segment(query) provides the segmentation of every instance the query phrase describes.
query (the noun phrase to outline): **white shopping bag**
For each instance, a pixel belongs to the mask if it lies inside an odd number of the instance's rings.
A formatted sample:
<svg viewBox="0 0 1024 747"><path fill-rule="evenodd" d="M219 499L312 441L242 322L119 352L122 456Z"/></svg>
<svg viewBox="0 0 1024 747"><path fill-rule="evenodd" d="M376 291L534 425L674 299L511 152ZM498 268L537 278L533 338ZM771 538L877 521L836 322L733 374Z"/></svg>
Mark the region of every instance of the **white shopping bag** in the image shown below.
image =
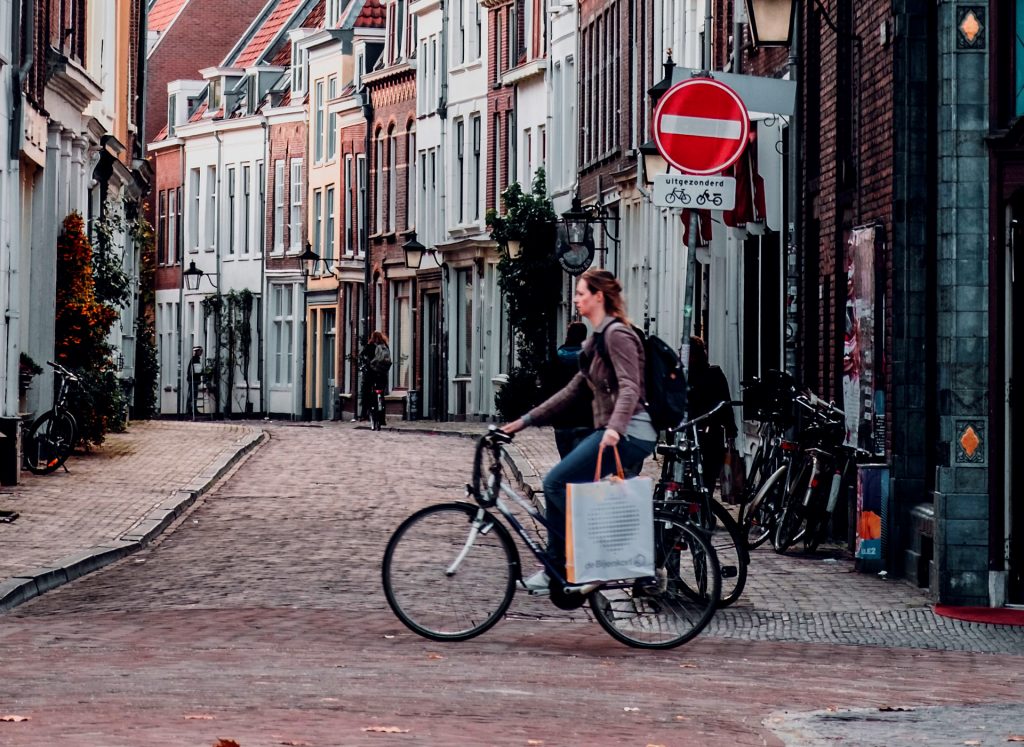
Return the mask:
<svg viewBox="0 0 1024 747"><path fill-rule="evenodd" d="M600 474L600 455L594 482L567 485L566 512L566 565L568 582L575 584L654 576L653 485L651 478L625 479L616 449L617 475L607 480L597 481Z"/></svg>

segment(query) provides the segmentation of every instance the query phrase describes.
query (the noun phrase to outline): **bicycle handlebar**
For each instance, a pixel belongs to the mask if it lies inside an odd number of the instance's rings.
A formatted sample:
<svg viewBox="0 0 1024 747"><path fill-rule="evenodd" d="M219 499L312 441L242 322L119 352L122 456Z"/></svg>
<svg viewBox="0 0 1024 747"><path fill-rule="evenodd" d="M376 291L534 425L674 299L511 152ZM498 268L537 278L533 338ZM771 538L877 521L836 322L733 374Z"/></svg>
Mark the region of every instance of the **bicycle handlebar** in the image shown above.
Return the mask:
<svg viewBox="0 0 1024 747"><path fill-rule="evenodd" d="M62 366L52 361L47 361L47 364L57 372L70 381L79 381L78 377Z"/></svg>
<svg viewBox="0 0 1024 747"><path fill-rule="evenodd" d="M501 474L500 459L500 451L502 444L510 443L514 435L506 433L495 426L489 426L488 432L479 439L475 449L473 467L472 482L466 486L467 492L482 506L488 508L494 505L497 501L500 485ZM483 490L481 484L484 479L483 470L483 453L485 449L491 450L493 459L490 469L490 479Z"/></svg>
<svg viewBox="0 0 1024 747"><path fill-rule="evenodd" d="M672 430L678 431L691 428L708 419L720 411L727 407L735 407L744 405L742 401L722 400L713 409L702 415L687 421L682 422Z"/></svg>

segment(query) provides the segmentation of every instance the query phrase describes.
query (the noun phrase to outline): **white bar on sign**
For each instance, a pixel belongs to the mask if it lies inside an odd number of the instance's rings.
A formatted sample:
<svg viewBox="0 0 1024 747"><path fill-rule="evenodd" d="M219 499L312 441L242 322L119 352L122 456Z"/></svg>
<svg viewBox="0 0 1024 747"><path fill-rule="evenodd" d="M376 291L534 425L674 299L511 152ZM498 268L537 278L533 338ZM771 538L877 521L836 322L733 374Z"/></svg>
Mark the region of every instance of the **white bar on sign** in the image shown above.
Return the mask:
<svg viewBox="0 0 1024 747"><path fill-rule="evenodd" d="M737 140L741 137L741 126L739 121L722 119L686 116L666 114L662 116L660 125L662 132L669 134Z"/></svg>

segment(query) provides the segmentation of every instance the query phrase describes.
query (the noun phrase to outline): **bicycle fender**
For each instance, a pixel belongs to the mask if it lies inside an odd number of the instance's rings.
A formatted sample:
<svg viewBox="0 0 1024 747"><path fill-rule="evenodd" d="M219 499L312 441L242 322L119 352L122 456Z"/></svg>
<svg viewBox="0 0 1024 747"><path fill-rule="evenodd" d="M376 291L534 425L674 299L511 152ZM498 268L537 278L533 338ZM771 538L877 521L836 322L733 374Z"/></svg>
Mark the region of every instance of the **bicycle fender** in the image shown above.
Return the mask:
<svg viewBox="0 0 1024 747"><path fill-rule="evenodd" d="M760 502L777 480L779 480L788 468L788 465L784 464L768 477L751 502L751 505L759 505Z"/></svg>

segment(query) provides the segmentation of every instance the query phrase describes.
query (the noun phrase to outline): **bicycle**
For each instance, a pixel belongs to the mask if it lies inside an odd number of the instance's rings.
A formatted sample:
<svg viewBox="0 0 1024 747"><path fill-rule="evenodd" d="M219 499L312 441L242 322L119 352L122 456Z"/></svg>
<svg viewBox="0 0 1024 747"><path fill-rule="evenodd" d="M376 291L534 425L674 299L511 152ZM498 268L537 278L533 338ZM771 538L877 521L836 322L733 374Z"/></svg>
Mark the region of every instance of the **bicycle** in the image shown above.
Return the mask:
<svg viewBox="0 0 1024 747"><path fill-rule="evenodd" d="M63 466L71 453L77 440L77 423L68 408L68 397L71 386L79 382L79 378L62 366L48 360L46 364L53 368L59 379L59 385L53 408L43 413L34 420L24 439L23 462L26 468L34 474L48 474Z"/></svg>
<svg viewBox="0 0 1024 747"><path fill-rule="evenodd" d="M369 417L372 430L377 431L381 430L382 426L386 425L386 415L385 410L384 389L378 386L373 389L371 405L369 409Z"/></svg>
<svg viewBox="0 0 1024 747"><path fill-rule="evenodd" d="M472 482L465 487L468 500L431 505L414 513L401 523L388 542L382 565L382 580L388 605L403 624L418 635L437 641L465 641L490 629L504 616L522 579L522 567L513 531L542 565L551 580L551 601L561 609L575 609L589 602L591 611L602 628L617 641L636 648L665 649L681 645L700 633L714 614L721 591L720 571L714 550L699 530L670 513L655 512L655 577L570 585L542 549L540 530L561 531L503 479L503 448L513 437L493 427L475 445ZM536 530L533 534L516 518L502 493L528 514Z"/></svg>
<svg viewBox="0 0 1024 747"><path fill-rule="evenodd" d="M668 430L667 443L658 445L655 452L663 458L660 478L654 489L654 506L676 514L684 520L692 523L706 534L718 558L722 580L722 588L719 607L729 606L739 599L745 586L749 561L749 554L744 533L726 507L712 497L711 491L705 483L698 434L698 425L715 416L722 408L743 403L723 401L707 413Z"/></svg>
<svg viewBox="0 0 1024 747"><path fill-rule="evenodd" d="M691 200L689 193L683 188L675 188L666 193L666 202L670 204L674 203L677 201L683 205L689 204Z"/></svg>

